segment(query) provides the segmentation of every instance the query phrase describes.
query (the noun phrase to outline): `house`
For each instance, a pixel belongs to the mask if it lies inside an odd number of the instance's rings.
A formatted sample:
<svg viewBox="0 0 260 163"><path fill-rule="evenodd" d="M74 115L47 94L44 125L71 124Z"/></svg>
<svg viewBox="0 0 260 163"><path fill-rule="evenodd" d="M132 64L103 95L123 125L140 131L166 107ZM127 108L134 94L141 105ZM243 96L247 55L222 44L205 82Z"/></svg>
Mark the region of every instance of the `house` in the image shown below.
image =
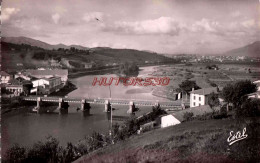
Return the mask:
<svg viewBox="0 0 260 163"><path fill-rule="evenodd" d="M34 78L28 75L23 74L25 73L20 72L16 74L15 73L14 78L18 80L23 80L21 79L29 81L33 79Z"/></svg>
<svg viewBox="0 0 260 163"><path fill-rule="evenodd" d="M50 60L49 61L49 65L52 67L60 67L61 65L59 61L57 60L52 59Z"/></svg>
<svg viewBox="0 0 260 163"><path fill-rule="evenodd" d="M24 85L22 83L15 79L11 79L7 85L5 85L5 88L7 92L15 95L16 96L20 96L24 91Z"/></svg>
<svg viewBox="0 0 260 163"><path fill-rule="evenodd" d="M90 68L94 67L95 63L93 62L88 62L90 63L85 63L84 66L86 68Z"/></svg>
<svg viewBox="0 0 260 163"><path fill-rule="evenodd" d="M8 82L12 79L12 75L9 74L4 71L1 71L0 76L1 74L1 84L5 84L10 83Z"/></svg>
<svg viewBox="0 0 260 163"><path fill-rule="evenodd" d="M154 129L155 125L156 127L156 122L154 121L150 122L144 124L140 126L140 132L144 132Z"/></svg>
<svg viewBox="0 0 260 163"><path fill-rule="evenodd" d="M252 83L256 84L257 88L257 91L260 91L260 80L256 80L258 81L255 81Z"/></svg>
<svg viewBox="0 0 260 163"><path fill-rule="evenodd" d="M211 88L206 88L195 90L193 89L190 93L190 107L194 107L203 105L207 105L208 103L208 95L212 93L212 92L217 93L219 92L219 88L217 87L209 87Z"/></svg>
<svg viewBox="0 0 260 163"><path fill-rule="evenodd" d="M32 82L33 86L31 87L33 87L31 91L31 93L42 94L49 94L56 91L60 90L63 86L62 82L60 77L51 77L49 78L45 78L37 79L33 81Z"/></svg>
<svg viewBox="0 0 260 163"><path fill-rule="evenodd" d="M249 99L250 98L254 98L258 99L256 98L260 99L260 91L256 91L258 92L251 93L247 95Z"/></svg>
<svg viewBox="0 0 260 163"><path fill-rule="evenodd" d="M193 113L194 117L208 113L212 113L213 112L213 108L212 110L209 105L204 105L202 106L203 105L195 107L185 109L185 110L178 111L170 114L174 115L173 116L181 122L185 121L184 120L183 116L184 116L185 113L190 112L188 113ZM215 110L220 110L220 107L216 107Z"/></svg>
<svg viewBox="0 0 260 163"><path fill-rule="evenodd" d="M257 88L257 91L249 94L247 95L249 99L250 98L256 98L260 99L260 80L256 80L258 81L254 81L253 83L256 84Z"/></svg>
<svg viewBox="0 0 260 163"><path fill-rule="evenodd" d="M26 70L25 73L26 74L39 79L43 78L60 77L63 84L66 84L68 79L68 70L66 69L53 69L37 70L32 69L30 70Z"/></svg>
<svg viewBox="0 0 260 163"><path fill-rule="evenodd" d="M181 123L178 119L173 116L175 115L170 114L169 115L163 116L161 118L161 128L163 128L179 124Z"/></svg>

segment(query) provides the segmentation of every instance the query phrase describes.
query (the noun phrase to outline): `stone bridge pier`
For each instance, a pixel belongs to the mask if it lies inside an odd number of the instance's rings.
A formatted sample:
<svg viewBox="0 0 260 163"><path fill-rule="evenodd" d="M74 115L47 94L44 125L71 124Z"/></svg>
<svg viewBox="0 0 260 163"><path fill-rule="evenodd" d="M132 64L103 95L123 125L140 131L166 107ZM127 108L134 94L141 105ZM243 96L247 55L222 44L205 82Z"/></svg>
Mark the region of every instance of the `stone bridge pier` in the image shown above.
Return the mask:
<svg viewBox="0 0 260 163"><path fill-rule="evenodd" d="M58 105L59 114L68 114L68 109L69 105L68 102L64 102L63 98L59 98L59 107Z"/></svg>
<svg viewBox="0 0 260 163"><path fill-rule="evenodd" d="M129 104L129 108L127 112L129 114L133 114L135 110L135 105L133 101L130 101Z"/></svg>
<svg viewBox="0 0 260 163"><path fill-rule="evenodd" d="M107 100L105 100L105 108L104 112L110 112L112 108L111 109L111 105L109 101Z"/></svg>
<svg viewBox="0 0 260 163"><path fill-rule="evenodd" d="M37 100L37 107L36 105L37 112L38 114L43 112L42 108L41 107L42 100L41 97L38 97Z"/></svg>
<svg viewBox="0 0 260 163"><path fill-rule="evenodd" d="M156 102L154 106L155 108L159 108L160 106L159 102Z"/></svg>
<svg viewBox="0 0 260 163"><path fill-rule="evenodd" d="M85 99L82 99L81 104L81 112L82 110L84 115L89 115L90 114L90 110L91 108L90 103L87 103Z"/></svg>

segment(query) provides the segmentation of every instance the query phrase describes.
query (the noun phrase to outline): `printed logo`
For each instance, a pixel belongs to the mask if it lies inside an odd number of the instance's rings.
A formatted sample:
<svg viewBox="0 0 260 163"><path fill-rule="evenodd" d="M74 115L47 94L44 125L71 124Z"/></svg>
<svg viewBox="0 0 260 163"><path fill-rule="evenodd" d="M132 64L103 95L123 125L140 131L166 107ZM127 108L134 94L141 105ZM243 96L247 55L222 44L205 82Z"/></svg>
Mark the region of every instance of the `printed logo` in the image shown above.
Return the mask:
<svg viewBox="0 0 260 163"><path fill-rule="evenodd" d="M244 139L247 138L248 135L246 133L246 128L244 128L242 132L242 134L239 130L238 132L234 133L234 131L230 131L230 135L227 140L227 141L229 144L230 145L234 144L234 143Z"/></svg>

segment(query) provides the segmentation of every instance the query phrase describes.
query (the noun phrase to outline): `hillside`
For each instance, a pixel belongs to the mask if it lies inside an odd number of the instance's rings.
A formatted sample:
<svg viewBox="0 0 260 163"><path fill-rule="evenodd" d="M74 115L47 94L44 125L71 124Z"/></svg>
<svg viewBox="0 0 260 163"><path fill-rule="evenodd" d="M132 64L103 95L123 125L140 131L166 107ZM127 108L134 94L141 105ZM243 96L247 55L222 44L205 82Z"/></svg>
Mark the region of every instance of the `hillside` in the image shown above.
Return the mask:
<svg viewBox="0 0 260 163"><path fill-rule="evenodd" d="M259 135L260 130L259 127L259 122L248 125L248 121L240 121L240 123L233 119L224 119L220 120L194 121L189 122L185 122L179 125L173 126L167 128L159 129L144 133L143 134L134 136L124 141L119 142L113 145L109 146L85 156L75 161L76 163L91 162L101 162L105 163L116 162L213 162L211 163L220 162L233 162L251 159L257 159L253 152L248 152L254 148L254 150L259 150L259 144L255 143L260 140L251 136L253 133ZM247 134L250 135L247 139L238 142L231 146L228 145L227 140L230 131L240 131L243 127L247 127Z"/></svg>
<svg viewBox="0 0 260 163"><path fill-rule="evenodd" d="M21 45L21 44L25 44L38 47L49 50L62 48L67 49L72 48L70 47L75 47L75 48L83 50L88 49L89 49L89 48L78 45L70 45L70 46L62 44L53 45L37 40L26 37L3 37L0 39L4 42L16 44Z"/></svg>
<svg viewBox="0 0 260 163"><path fill-rule="evenodd" d="M153 64L169 62L175 61L166 57L155 53L135 50L131 49L114 49L101 47L88 49L83 47L79 45L73 45L73 48L66 48L67 46L62 44L56 45L52 45L36 40L28 38L22 37L10 37L8 38L3 38L1 43L2 47L2 68L6 70L6 69L15 70L25 68L50 67L50 62L54 59L57 65L63 68L78 69L87 69L95 67L104 67L118 65L127 62L133 62L140 65L147 64Z"/></svg>
<svg viewBox="0 0 260 163"><path fill-rule="evenodd" d="M260 55L260 41L257 41L253 43L240 48L234 49L229 51L225 53L225 55L234 56L242 56L255 57L259 57Z"/></svg>

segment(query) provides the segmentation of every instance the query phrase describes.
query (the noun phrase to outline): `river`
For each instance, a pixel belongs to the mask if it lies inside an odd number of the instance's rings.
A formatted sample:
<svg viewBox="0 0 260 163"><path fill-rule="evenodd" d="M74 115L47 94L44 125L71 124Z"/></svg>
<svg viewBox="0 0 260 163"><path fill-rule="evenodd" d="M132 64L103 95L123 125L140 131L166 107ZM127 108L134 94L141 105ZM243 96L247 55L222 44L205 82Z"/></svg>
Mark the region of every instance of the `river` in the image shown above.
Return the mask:
<svg viewBox="0 0 260 163"><path fill-rule="evenodd" d="M58 139L61 145L66 145L67 141L74 143L95 131L103 133L107 132L109 128L109 122L107 113L104 112L104 105L91 105L90 116L83 116L82 112L75 109L80 105L78 104L70 104L68 115L59 115L57 110L52 113L38 114L26 112L14 113L7 113L2 116L2 150L4 151L9 148L14 144L17 143L24 146L30 146L34 143L40 140L44 140L49 135ZM116 75L94 75L81 77L70 80L79 88L68 94L69 97L109 98L110 94L108 86L92 86L92 84L94 77L100 78L101 77L111 77ZM129 99L150 100L157 101L155 100L168 101L167 99L156 97L151 94L152 86L147 88L135 86L124 86L119 84L119 86L111 85L111 98L116 99ZM114 110L112 115L129 116L127 113L128 106L113 106ZM149 75L156 67L150 66L152 67L142 67L139 75ZM140 115L151 110L151 107L140 107L140 108L136 115Z"/></svg>

